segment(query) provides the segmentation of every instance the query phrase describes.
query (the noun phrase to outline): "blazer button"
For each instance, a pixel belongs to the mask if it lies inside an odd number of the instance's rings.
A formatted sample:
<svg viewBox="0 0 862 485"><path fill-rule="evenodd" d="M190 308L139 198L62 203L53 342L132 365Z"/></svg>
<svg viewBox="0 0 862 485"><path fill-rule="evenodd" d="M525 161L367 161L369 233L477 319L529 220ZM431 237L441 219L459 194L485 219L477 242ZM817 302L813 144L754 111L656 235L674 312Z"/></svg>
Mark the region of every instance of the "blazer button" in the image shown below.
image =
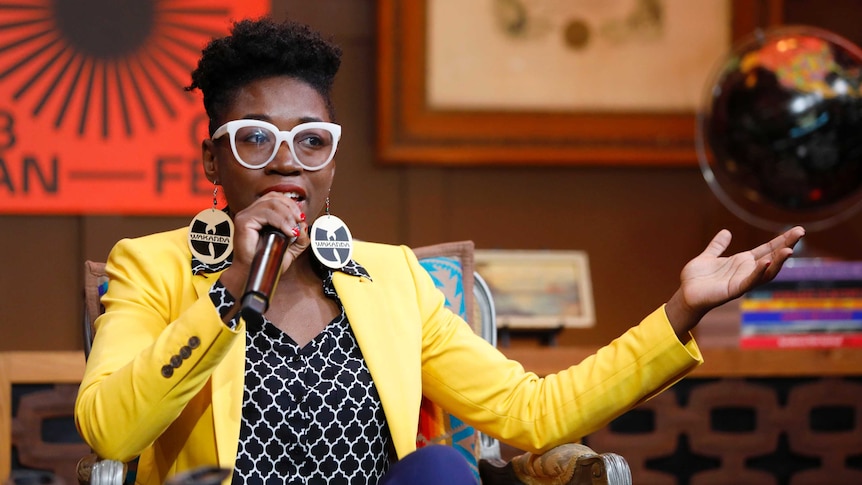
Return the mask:
<svg viewBox="0 0 862 485"><path fill-rule="evenodd" d="M170 366L174 368L179 368L182 364L182 359L179 355L175 355L171 357L170 362Z"/></svg>
<svg viewBox="0 0 862 485"><path fill-rule="evenodd" d="M188 346L182 346L179 352L179 355L184 359L188 359L191 355L191 348Z"/></svg>
<svg viewBox="0 0 862 485"><path fill-rule="evenodd" d="M200 344L200 340L198 337L194 336L189 338L188 342L188 346L192 349L198 348Z"/></svg>
<svg viewBox="0 0 862 485"><path fill-rule="evenodd" d="M170 365L166 365L161 368L161 373L163 377L168 378L172 377L174 370Z"/></svg>

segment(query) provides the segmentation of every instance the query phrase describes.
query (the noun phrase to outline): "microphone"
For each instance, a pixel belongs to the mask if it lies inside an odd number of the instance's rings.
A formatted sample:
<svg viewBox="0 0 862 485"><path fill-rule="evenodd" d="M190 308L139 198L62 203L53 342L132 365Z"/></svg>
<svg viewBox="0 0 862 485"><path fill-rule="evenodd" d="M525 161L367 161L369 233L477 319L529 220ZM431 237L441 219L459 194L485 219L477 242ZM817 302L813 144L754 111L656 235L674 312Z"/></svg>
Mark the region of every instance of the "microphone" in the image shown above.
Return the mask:
<svg viewBox="0 0 862 485"><path fill-rule="evenodd" d="M253 320L258 321L262 318L263 313L268 309L271 296L274 292L281 273L281 264L288 245L292 241L281 231L271 226L265 226L261 231L256 253L251 265L246 286L241 303L241 316L247 321Z"/></svg>

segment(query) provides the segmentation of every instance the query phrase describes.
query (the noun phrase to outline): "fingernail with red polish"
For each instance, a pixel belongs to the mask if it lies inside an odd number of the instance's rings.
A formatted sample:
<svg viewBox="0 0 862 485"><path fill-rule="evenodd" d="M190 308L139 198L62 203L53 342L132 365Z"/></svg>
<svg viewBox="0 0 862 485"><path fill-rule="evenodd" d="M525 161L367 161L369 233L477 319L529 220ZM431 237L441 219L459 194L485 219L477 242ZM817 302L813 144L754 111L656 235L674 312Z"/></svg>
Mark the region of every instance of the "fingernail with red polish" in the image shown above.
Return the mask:
<svg viewBox="0 0 862 485"><path fill-rule="evenodd" d="M300 234L300 228L297 226L292 229L293 236L298 237Z"/></svg>
<svg viewBox="0 0 862 485"><path fill-rule="evenodd" d="M300 216L301 221L305 221L306 219L306 217L304 213L301 213Z"/></svg>

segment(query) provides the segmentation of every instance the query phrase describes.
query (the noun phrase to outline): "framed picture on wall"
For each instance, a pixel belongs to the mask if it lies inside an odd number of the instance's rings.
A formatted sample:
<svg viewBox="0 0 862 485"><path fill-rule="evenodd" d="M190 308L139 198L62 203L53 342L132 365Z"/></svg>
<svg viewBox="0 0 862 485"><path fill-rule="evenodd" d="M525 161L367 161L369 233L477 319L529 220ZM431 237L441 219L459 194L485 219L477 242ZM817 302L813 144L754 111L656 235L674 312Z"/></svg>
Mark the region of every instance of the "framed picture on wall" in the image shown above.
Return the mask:
<svg viewBox="0 0 862 485"><path fill-rule="evenodd" d="M708 76L736 38L752 32L755 26L763 24L761 4L776 0L639 0L578 2L518 0L488 0L472 2L457 0L378 0L378 155L381 162L455 165L532 164L696 165L694 116Z"/></svg>
<svg viewBox="0 0 862 485"><path fill-rule="evenodd" d="M587 252L552 250L476 250L475 255L475 267L477 272L486 282L491 290L497 315L497 327L503 329L526 330L539 330L569 328L587 328L595 325L595 314Z"/></svg>

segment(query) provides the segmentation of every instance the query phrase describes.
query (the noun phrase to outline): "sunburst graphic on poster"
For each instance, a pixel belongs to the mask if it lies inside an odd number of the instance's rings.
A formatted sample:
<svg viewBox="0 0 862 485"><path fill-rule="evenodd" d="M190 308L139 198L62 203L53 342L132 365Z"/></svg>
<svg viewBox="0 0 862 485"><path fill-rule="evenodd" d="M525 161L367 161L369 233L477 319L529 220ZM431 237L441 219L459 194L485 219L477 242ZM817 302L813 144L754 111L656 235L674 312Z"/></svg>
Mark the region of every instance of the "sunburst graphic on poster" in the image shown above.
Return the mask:
<svg viewBox="0 0 862 485"><path fill-rule="evenodd" d="M0 0L0 214L193 214L211 203L212 186L206 181L200 163L200 142L206 135L207 122L199 94L184 91L202 48L214 37L226 34L234 20L268 14L270 0Z"/></svg>

